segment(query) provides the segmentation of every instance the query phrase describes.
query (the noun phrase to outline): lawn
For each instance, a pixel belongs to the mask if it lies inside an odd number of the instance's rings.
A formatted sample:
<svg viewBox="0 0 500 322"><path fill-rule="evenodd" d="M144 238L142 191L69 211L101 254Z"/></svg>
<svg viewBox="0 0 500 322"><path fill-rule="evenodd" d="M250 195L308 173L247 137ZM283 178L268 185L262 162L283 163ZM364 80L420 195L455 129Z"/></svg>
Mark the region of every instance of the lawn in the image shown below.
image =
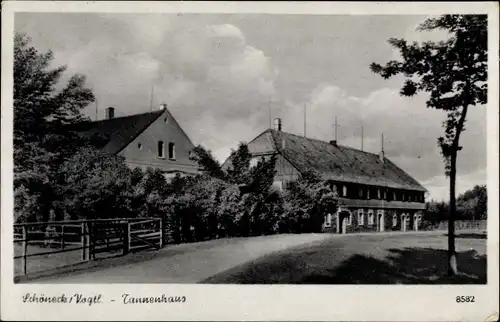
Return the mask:
<svg viewBox="0 0 500 322"><path fill-rule="evenodd" d="M458 265L461 275L453 278L446 277L447 267L447 238L444 233L420 235L347 235L340 238L329 239L317 244L303 247L297 247L268 255L215 275L203 281L203 283L256 284L486 284L486 236L478 233L462 233L457 236Z"/></svg>

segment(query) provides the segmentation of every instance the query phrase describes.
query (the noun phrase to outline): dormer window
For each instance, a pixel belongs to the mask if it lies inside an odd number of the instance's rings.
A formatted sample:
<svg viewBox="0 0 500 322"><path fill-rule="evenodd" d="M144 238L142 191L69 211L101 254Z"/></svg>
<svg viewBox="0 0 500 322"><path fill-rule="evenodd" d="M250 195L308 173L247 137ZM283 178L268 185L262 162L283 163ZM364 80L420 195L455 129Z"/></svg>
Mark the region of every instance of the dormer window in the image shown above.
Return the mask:
<svg viewBox="0 0 500 322"><path fill-rule="evenodd" d="M169 159L174 160L175 160L175 144L171 142L170 142L168 146L168 149Z"/></svg>

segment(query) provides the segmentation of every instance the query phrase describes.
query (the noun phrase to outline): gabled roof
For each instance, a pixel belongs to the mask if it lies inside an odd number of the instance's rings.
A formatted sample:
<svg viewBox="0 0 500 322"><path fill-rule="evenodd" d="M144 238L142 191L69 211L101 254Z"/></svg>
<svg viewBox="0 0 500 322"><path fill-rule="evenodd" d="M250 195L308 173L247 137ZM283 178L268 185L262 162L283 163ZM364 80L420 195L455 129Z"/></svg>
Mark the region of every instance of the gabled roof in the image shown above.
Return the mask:
<svg viewBox="0 0 500 322"><path fill-rule="evenodd" d="M133 140L139 135L151 124L163 114L167 110L159 110L157 111L103 120L87 122L82 122L77 124L71 125L70 130L76 132L83 137L91 139L94 144L104 152L114 154L118 153L123 149Z"/></svg>
<svg viewBox="0 0 500 322"><path fill-rule="evenodd" d="M289 133L268 129L254 140L262 136L266 136L270 144L262 151L257 147L252 147L252 140L249 144L250 153L272 152L269 147L273 148L293 165L298 171L303 173L308 170L316 170L323 178L343 182L348 182L393 188L423 191L428 191L408 174L388 159L384 157L384 162L381 161L379 155L319 140L296 135Z"/></svg>

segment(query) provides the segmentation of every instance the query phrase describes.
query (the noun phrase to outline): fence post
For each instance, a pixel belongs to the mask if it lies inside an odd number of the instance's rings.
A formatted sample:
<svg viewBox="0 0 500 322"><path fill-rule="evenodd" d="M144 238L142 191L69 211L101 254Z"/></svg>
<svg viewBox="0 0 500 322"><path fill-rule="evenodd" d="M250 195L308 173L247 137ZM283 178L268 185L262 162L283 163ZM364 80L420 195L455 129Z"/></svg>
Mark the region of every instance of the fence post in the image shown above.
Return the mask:
<svg viewBox="0 0 500 322"><path fill-rule="evenodd" d="M23 259L22 263L24 275L28 274L27 273L27 248L28 244L27 237L27 232L26 227L24 224L22 227L22 238L23 242L22 243L23 251L23 255L22 259Z"/></svg>
<svg viewBox="0 0 500 322"><path fill-rule="evenodd" d="M162 248L163 246L163 218L159 218L159 227L160 233L159 248Z"/></svg>
<svg viewBox="0 0 500 322"><path fill-rule="evenodd" d="M124 255L129 253L130 251L130 224L129 222L125 222L124 225L124 238L123 253Z"/></svg>
<svg viewBox="0 0 500 322"><path fill-rule="evenodd" d="M63 251L65 247L64 231L64 224L62 224L61 227L61 245Z"/></svg>
<svg viewBox="0 0 500 322"><path fill-rule="evenodd" d="M85 227L85 222L82 222L81 225L81 236L82 254L82 261L86 261L87 260L86 255L86 244Z"/></svg>

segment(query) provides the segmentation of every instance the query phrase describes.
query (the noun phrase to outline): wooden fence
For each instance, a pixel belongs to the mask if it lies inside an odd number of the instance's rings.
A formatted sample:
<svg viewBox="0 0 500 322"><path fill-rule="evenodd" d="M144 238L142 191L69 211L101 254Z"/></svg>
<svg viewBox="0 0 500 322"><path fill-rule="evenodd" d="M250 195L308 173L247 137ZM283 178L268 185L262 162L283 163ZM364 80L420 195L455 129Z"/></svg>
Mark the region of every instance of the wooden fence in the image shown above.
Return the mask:
<svg viewBox="0 0 500 322"><path fill-rule="evenodd" d="M17 274L25 275L33 269L29 268L46 269L93 260L98 258L122 255L135 251L154 248L159 250L163 245L163 229L162 218L135 218L133 219L105 219L26 223L14 224L14 261L22 261L15 268Z"/></svg>

